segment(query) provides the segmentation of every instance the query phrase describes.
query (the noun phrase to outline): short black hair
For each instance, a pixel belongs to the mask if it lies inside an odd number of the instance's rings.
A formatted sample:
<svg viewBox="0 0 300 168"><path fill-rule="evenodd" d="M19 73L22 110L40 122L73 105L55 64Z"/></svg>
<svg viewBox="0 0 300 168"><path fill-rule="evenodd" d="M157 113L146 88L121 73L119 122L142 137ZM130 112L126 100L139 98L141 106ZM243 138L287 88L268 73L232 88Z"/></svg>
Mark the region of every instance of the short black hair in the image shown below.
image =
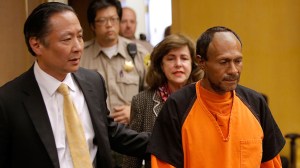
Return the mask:
<svg viewBox="0 0 300 168"><path fill-rule="evenodd" d="M89 25L94 25L95 20L97 12L97 11L108 7L113 6L116 8L119 19L121 20L122 16L122 9L120 1L116 0L94 0L89 4L87 12L87 17Z"/></svg>
<svg viewBox="0 0 300 168"><path fill-rule="evenodd" d="M49 33L50 29L49 21L51 16L55 14L55 13L59 13L65 11L70 11L74 13L75 13L74 9L71 7L63 3L57 2L47 2L41 4L34 9L28 17L24 25L24 29L23 30L27 47L30 53L34 56L36 56L29 43L29 41L31 37L35 37L43 42L45 42L44 40L45 36Z"/></svg>
<svg viewBox="0 0 300 168"><path fill-rule="evenodd" d="M208 29L203 33L202 34L198 39L196 45L196 54L201 56L201 59L207 60L207 53L208 47L211 42L213 38L215 33L218 32L230 32L234 34L237 39L238 39L242 46L242 43L240 37L232 30L226 27L220 26L216 26Z"/></svg>

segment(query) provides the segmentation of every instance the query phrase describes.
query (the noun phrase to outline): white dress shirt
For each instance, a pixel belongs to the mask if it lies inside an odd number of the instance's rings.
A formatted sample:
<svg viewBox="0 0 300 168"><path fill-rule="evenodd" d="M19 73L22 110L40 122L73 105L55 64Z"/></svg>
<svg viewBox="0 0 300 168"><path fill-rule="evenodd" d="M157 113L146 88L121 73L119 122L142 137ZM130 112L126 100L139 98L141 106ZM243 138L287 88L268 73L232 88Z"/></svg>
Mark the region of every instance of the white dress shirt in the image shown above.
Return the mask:
<svg viewBox="0 0 300 168"><path fill-rule="evenodd" d="M69 73L63 81L59 81L42 70L39 66L37 62L35 62L34 67L34 74L42 94L43 99L45 103L54 136L56 146L60 165L61 168L73 168L72 160L67 142L65 129L64 125L63 110L63 96L57 92L57 88L63 83L67 84L69 88L71 97L81 120L88 146L92 162L94 161L97 150L97 146L93 145L93 140L95 135L91 119L84 96L77 84L73 79L71 74Z"/></svg>

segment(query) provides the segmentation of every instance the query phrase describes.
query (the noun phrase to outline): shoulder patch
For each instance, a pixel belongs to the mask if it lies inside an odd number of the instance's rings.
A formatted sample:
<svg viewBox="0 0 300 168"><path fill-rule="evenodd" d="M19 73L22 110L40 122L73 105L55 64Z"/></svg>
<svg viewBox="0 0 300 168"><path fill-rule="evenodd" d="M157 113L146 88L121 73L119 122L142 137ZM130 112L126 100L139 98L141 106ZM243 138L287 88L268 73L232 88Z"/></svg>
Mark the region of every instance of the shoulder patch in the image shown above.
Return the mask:
<svg viewBox="0 0 300 168"><path fill-rule="evenodd" d="M146 54L148 55L145 55L143 62L144 62L144 66L147 68L149 68L151 63L150 58L150 54Z"/></svg>

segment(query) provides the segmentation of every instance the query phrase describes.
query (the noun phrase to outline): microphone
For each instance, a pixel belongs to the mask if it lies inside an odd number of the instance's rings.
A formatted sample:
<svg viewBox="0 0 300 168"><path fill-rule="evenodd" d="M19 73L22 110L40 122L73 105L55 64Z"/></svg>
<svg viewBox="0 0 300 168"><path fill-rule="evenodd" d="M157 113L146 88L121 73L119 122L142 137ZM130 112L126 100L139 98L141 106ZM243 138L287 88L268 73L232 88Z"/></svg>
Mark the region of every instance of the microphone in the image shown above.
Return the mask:
<svg viewBox="0 0 300 168"><path fill-rule="evenodd" d="M133 63L139 75L139 91L140 93L143 89L143 80L141 76L140 77L140 73L137 67L136 66L134 59L137 54L137 45L134 43L128 43L127 46L127 50L129 54L133 61Z"/></svg>
<svg viewBox="0 0 300 168"><path fill-rule="evenodd" d="M128 43L127 46L127 50L129 54L133 61L134 63L134 59L137 54L137 47L135 43Z"/></svg>

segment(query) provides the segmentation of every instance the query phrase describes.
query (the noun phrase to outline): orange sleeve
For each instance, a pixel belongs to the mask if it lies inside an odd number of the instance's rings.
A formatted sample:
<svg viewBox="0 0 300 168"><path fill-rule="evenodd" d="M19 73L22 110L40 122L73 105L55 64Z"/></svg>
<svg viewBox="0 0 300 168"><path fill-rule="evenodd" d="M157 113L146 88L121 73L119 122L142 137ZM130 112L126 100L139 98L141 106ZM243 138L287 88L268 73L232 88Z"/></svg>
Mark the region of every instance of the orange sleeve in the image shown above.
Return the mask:
<svg viewBox="0 0 300 168"><path fill-rule="evenodd" d="M282 165L279 153L277 156L270 160L266 162L261 163L261 164L260 168L282 168Z"/></svg>
<svg viewBox="0 0 300 168"><path fill-rule="evenodd" d="M167 163L162 161L157 158L155 157L157 156L151 155L151 168L175 168L175 167Z"/></svg>

